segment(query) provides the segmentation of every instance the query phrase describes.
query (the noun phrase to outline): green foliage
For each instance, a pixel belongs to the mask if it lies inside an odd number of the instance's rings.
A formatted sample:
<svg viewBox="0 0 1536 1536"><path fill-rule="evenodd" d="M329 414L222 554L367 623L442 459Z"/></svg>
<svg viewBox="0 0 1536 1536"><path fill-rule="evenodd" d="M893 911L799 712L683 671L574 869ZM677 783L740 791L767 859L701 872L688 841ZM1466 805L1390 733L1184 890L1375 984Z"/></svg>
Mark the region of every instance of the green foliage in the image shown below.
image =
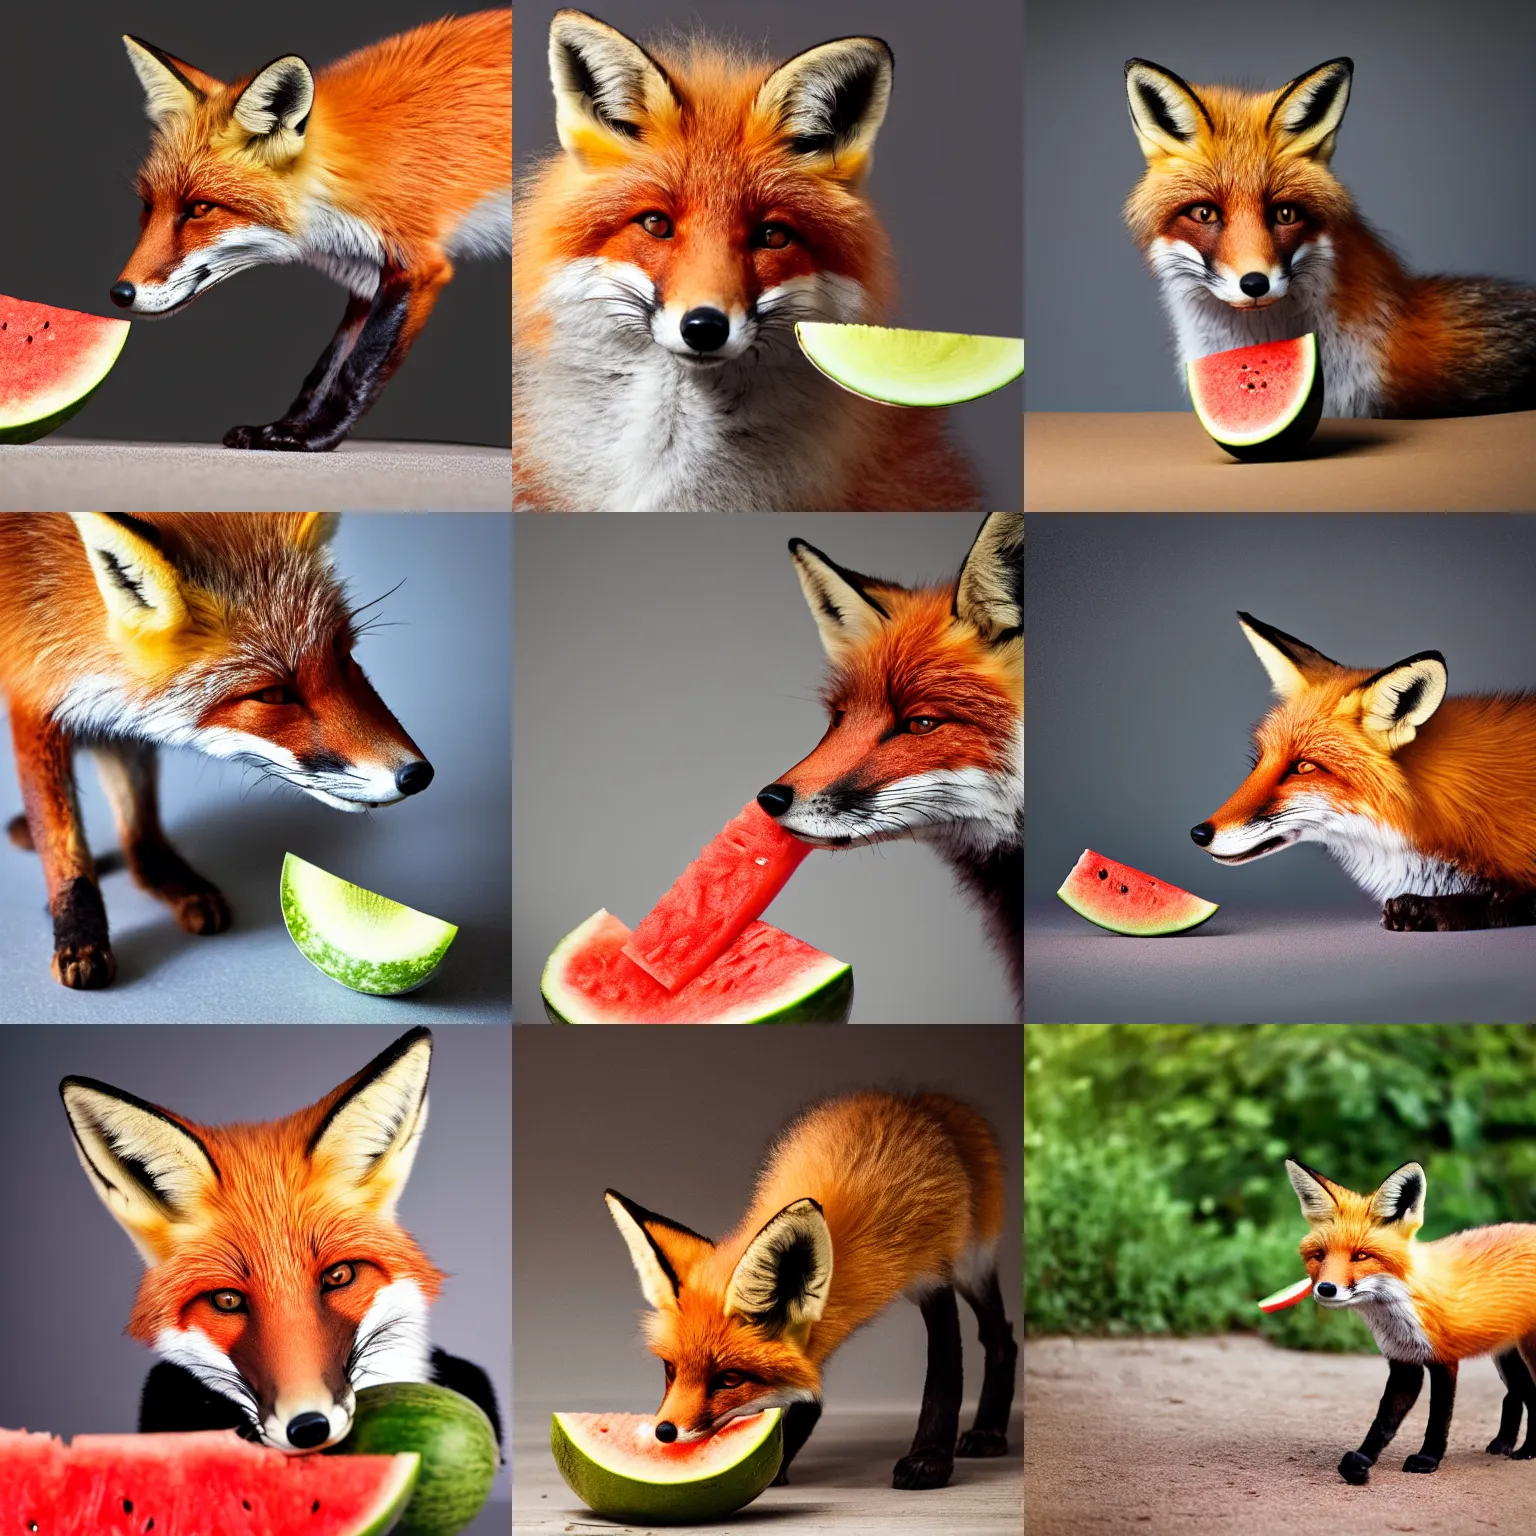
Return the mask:
<svg viewBox="0 0 1536 1536"><path fill-rule="evenodd" d="M1252 1328L1292 1348L1373 1349L1365 1324L1308 1303L1265 1317L1256 1300L1305 1275L1296 1250L1306 1228L1281 1162L1289 1154L1351 1188L1367 1192L1406 1160L1423 1162L1429 1179L1424 1241L1469 1226L1504 1220L1536 1221L1536 1028L1521 1026L1306 1025L1202 1026L1035 1026L1026 1030L1025 1324L1032 1333L1202 1333Z"/></svg>

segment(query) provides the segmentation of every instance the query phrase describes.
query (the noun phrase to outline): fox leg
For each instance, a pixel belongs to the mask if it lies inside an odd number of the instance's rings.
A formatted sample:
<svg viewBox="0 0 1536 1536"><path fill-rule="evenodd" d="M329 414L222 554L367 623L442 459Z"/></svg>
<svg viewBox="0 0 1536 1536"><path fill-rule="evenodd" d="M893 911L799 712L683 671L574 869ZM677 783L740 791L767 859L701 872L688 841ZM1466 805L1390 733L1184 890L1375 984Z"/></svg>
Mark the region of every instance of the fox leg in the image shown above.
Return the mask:
<svg viewBox="0 0 1536 1536"><path fill-rule="evenodd" d="M30 841L41 857L54 930L53 974L61 984L74 989L94 989L108 986L115 974L106 914L79 815L70 741L57 724L13 701L11 710L13 740Z"/></svg>
<svg viewBox="0 0 1536 1536"><path fill-rule="evenodd" d="M1430 1411L1424 1440L1420 1451L1407 1457L1403 1466L1404 1472L1427 1473L1435 1471L1446 1451L1453 1410L1459 1362L1430 1362L1428 1366L1431 1390Z"/></svg>
<svg viewBox="0 0 1536 1536"><path fill-rule="evenodd" d="M772 1486L783 1486L788 1484L788 1470L791 1462L805 1444L820 1418L823 1405L817 1400L792 1403L788 1408L784 1420L784 1449L779 1471Z"/></svg>
<svg viewBox="0 0 1536 1536"><path fill-rule="evenodd" d="M171 907L181 928L191 934L215 934L225 931L231 923L231 909L219 889L191 868L168 842L159 819L156 752L153 745L123 741L95 748L99 778L113 809L124 858L137 884Z"/></svg>
<svg viewBox="0 0 1536 1536"><path fill-rule="evenodd" d="M1536 925L1536 892L1511 892L1507 893L1467 893L1439 896L1402 895L1388 900L1383 907L1382 926L1391 931L1466 931Z"/></svg>
<svg viewBox="0 0 1536 1536"><path fill-rule="evenodd" d="M1337 1467L1345 1481L1358 1486L1367 1483L1370 1470L1382 1451L1395 1435L1404 1418L1414 1405L1422 1388L1424 1367L1414 1362L1389 1361L1389 1376L1374 1420L1359 1448L1345 1453Z"/></svg>
<svg viewBox="0 0 1536 1536"><path fill-rule="evenodd" d="M995 1269L979 1289L958 1288L976 1314L985 1357L983 1382L973 1427L959 1437L955 1455L966 1458L994 1457L1006 1454L1008 1422L1013 1399L1018 1351L1006 1313Z"/></svg>
<svg viewBox="0 0 1536 1536"><path fill-rule="evenodd" d="M402 362L455 269L440 253L411 268L388 266L381 272L379 286L371 298L352 296L335 337L305 380L300 392L281 419L263 426L233 426L222 440L228 447L296 451L328 451L346 437Z"/></svg>
<svg viewBox="0 0 1536 1536"><path fill-rule="evenodd" d="M1504 1378L1511 1391L1520 1392L1528 1411L1527 1428L1524 1443L1511 1452L1511 1459L1525 1460L1536 1459L1536 1372L1532 1364L1536 1359L1536 1334L1522 1339L1516 1349L1497 1359L1502 1376L1508 1367L1509 1373Z"/></svg>
<svg viewBox="0 0 1536 1536"><path fill-rule="evenodd" d="M1514 1451L1518 1439L1523 1410L1530 1399L1534 1389L1530 1375L1516 1348L1495 1357L1495 1366L1507 1390L1502 1403L1499 1429L1497 1435L1486 1448L1488 1454L1509 1455Z"/></svg>
<svg viewBox="0 0 1536 1536"><path fill-rule="evenodd" d="M963 1387L963 1355L955 1288L946 1284L926 1294L920 1304L928 1335L927 1369L918 1424L910 1452L895 1464L892 1482L895 1488L912 1490L943 1487L952 1475Z"/></svg>

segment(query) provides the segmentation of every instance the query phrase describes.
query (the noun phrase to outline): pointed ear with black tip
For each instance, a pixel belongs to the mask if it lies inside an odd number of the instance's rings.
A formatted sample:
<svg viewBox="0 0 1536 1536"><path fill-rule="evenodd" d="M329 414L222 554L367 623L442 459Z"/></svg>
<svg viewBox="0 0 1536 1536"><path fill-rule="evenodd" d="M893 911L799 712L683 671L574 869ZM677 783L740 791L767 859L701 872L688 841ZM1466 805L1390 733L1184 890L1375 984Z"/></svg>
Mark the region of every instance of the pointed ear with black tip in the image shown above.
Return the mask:
<svg viewBox="0 0 1536 1536"><path fill-rule="evenodd" d="M822 1209L817 1201L807 1198L792 1203L768 1221L751 1242L732 1275L726 1294L726 1316L738 1315L777 1334L800 1340L823 1315L829 1292L833 1266L832 1242Z"/></svg>
<svg viewBox="0 0 1536 1536"><path fill-rule="evenodd" d="M1288 1176L1298 1197L1304 1217L1313 1225L1334 1219L1338 1212L1338 1206L1334 1191L1339 1187L1323 1175L1292 1158L1287 1158L1285 1164Z"/></svg>
<svg viewBox="0 0 1536 1536"><path fill-rule="evenodd" d="M93 1079L70 1076L61 1081L60 1092L73 1134L79 1160L102 1202L129 1235L147 1266L164 1259L172 1225L189 1220L201 1200L217 1188L221 1176L209 1150L191 1129L165 1111L134 1096Z"/></svg>
<svg viewBox="0 0 1536 1536"><path fill-rule="evenodd" d="M1445 661L1440 652L1428 651L1411 657L1374 675L1359 688L1362 726L1381 740L1389 751L1395 751L1413 740L1418 730L1436 711L1447 693L1448 677Z"/></svg>
<svg viewBox="0 0 1536 1536"><path fill-rule="evenodd" d="M700 1234L660 1216L611 1189L605 1192L605 1200L611 1215L628 1248L647 1303L657 1311L677 1311L679 1295L699 1261L712 1251L714 1245Z"/></svg>
<svg viewBox="0 0 1536 1536"><path fill-rule="evenodd" d="M886 114L893 84L894 62L892 51L883 40L871 37L847 37L822 44L793 57L777 68L759 89L754 108L775 123L792 155L824 159L825 165L813 167L855 186L862 183L871 168L874 142Z"/></svg>
<svg viewBox="0 0 1536 1536"><path fill-rule="evenodd" d="M1371 1197L1370 1212L1375 1221L1395 1227L1406 1236L1411 1236L1422 1227L1427 1186L1426 1172L1418 1162L1410 1162L1401 1166L1386 1178Z"/></svg>
<svg viewBox="0 0 1536 1536"><path fill-rule="evenodd" d="M1212 127L1209 112L1193 88L1179 76L1144 59L1134 58L1125 63L1125 81L1128 104L1134 132L1146 158L1150 162L1167 155L1188 156L1196 145L1202 125L1209 131Z"/></svg>
<svg viewBox="0 0 1536 1536"><path fill-rule="evenodd" d="M1268 125L1277 134L1285 154L1309 158L1326 165L1334 152L1337 132L1347 108L1352 79L1353 61L1347 57L1339 57L1321 64L1293 80L1281 90L1269 114Z"/></svg>
<svg viewBox="0 0 1536 1536"><path fill-rule="evenodd" d="M144 90L146 114L156 126L178 117L187 116L213 91L220 88L220 82L140 38L124 34L123 41L131 64Z"/></svg>
<svg viewBox="0 0 1536 1536"><path fill-rule="evenodd" d="M837 663L874 636L890 616L877 595L881 582L839 566L802 539L789 540L789 547L801 587L817 625L824 650L830 661Z"/></svg>
<svg viewBox="0 0 1536 1536"><path fill-rule="evenodd" d="M1289 699L1314 682L1333 672L1341 671L1339 664L1292 636L1239 611L1238 616L1243 632L1268 675L1275 693L1282 699Z"/></svg>
<svg viewBox="0 0 1536 1536"><path fill-rule="evenodd" d="M400 1038L322 1102L325 1108L308 1144L308 1158L321 1174L362 1195L372 1210L387 1218L392 1217L414 1162L427 1121L432 1038L429 1030L420 1026Z"/></svg>
<svg viewBox="0 0 1536 1536"><path fill-rule="evenodd" d="M953 608L955 618L974 627L988 644L995 645L1010 640L1022 632L1024 516L1020 513L991 513L984 522L960 571Z"/></svg>
<svg viewBox="0 0 1536 1536"><path fill-rule="evenodd" d="M232 119L252 137L247 148L258 148L269 163L282 163L295 158L302 149L314 98L314 78L305 60L297 55L287 55L272 62L259 71L236 100Z"/></svg>
<svg viewBox="0 0 1536 1536"><path fill-rule="evenodd" d="M649 121L679 108L673 83L660 63L625 34L585 13L563 8L552 19L549 42L549 69L555 99L557 130L561 146L587 168L623 152L626 141L641 138Z"/></svg>

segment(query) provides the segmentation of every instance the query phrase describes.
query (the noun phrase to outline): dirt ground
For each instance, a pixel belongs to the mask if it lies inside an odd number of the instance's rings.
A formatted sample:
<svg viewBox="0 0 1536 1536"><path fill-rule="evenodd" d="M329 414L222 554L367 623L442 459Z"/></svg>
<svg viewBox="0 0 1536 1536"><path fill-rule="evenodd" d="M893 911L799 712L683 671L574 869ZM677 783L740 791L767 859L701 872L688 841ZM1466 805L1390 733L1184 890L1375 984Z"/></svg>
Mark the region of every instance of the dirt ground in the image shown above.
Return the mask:
<svg viewBox="0 0 1536 1536"><path fill-rule="evenodd" d="M1462 1370L1447 1456L1433 1475L1404 1474L1401 1462L1420 1445L1427 1413L1428 1387L1363 1488L1349 1487L1335 1471L1341 1452L1358 1445L1373 1417L1388 1372L1381 1357L1284 1351L1246 1335L1197 1339L1033 1340L1025 1348L1025 1536L1118 1536L1359 1536L1407 1532L1430 1536L1536 1532L1536 1461L1516 1462L1483 1451L1498 1427L1502 1387L1490 1360L1469 1361Z"/></svg>

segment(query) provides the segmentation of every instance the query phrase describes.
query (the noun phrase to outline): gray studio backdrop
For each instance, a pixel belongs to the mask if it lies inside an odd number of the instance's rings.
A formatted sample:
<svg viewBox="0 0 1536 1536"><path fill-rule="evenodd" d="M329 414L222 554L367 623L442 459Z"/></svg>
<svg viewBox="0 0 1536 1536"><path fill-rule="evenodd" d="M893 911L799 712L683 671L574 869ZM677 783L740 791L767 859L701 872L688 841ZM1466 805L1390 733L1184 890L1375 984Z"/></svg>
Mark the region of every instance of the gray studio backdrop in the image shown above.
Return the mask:
<svg viewBox="0 0 1536 1536"><path fill-rule="evenodd" d="M736 40L778 61L839 35L880 35L895 55L895 86L876 145L870 193L891 237L899 279L894 325L998 335L1023 335L1020 81L1024 28L1022 8L1005 0L980 0L960 6L937 7L925 0L780 0L768 8L747 0L594 0L583 8L642 43L697 29ZM557 5L542 0L516 8L514 158L520 170L557 145L547 62L548 27ZM954 431L977 462L991 506L1020 506L1019 384L953 411Z"/></svg>
<svg viewBox="0 0 1536 1536"><path fill-rule="evenodd" d="M6 23L7 84L0 101L0 134L17 149L9 164L3 290L18 297L118 317L107 296L137 239L139 208L133 177L150 143L141 90L120 36L130 32L224 80L252 73L277 56L297 52L317 68L361 47L454 10L438 0L336 0L320 6L214 7L189 0L136 0L125 8L60 4L9 7ZM122 358L71 432L96 437L216 443L233 424L271 421L282 413L340 322L347 294L318 271L296 266L259 268L230 279L174 319L136 323ZM505 259L461 263L405 363L354 436L441 440L505 445L510 435L509 262Z"/></svg>
<svg viewBox="0 0 1536 1536"><path fill-rule="evenodd" d="M0 1028L0 1158L26 1175L8 1181L4 1210L11 1251L0 1274L0 1424L64 1434L133 1431L140 1387L155 1358L145 1346L123 1335L143 1266L126 1236L103 1208L78 1163L56 1086L68 1074L93 1076L204 1123L272 1119L311 1103L363 1067L411 1022L401 1028L339 1027L186 1030L168 1028ZM510 1331L507 1278L510 1265L510 1043L506 1029L451 1028L436 1030L429 1125L400 1206L400 1219L449 1278L433 1311L433 1342L482 1366L490 1374L506 1419L511 1418Z"/></svg>
<svg viewBox="0 0 1536 1536"><path fill-rule="evenodd" d="M1383 515L1301 517L1282 515L1040 516L1030 518L1026 562L1028 851L1026 897L1046 904L1085 846L1213 899L1251 906L1338 907L1367 916L1379 908L1320 847L1302 845L1245 866L1222 867L1192 843L1187 832L1222 805L1247 775L1251 727L1274 702L1266 675L1236 622L1240 608L1348 665L1380 667L1429 648L1445 654L1452 693L1525 690L1536 684L1536 620L1529 594L1536 567L1536 519Z"/></svg>
<svg viewBox="0 0 1536 1536"><path fill-rule="evenodd" d="M824 674L824 653L785 547L790 536L802 536L842 566L910 583L954 578L980 520L951 514L590 515L517 519L517 653L513 972L515 1019L542 1022L539 980L545 959L561 937L603 906L633 927L716 832L766 785L811 752L827 726L818 693ZM814 852L766 913L767 920L854 966L856 1022L997 1022L1013 1016L1001 965L985 946L979 918L954 888L948 869L928 847L901 842L840 853Z"/></svg>
<svg viewBox="0 0 1536 1536"><path fill-rule="evenodd" d="M1029 409L1074 411L1183 409L1185 402L1155 285L1121 220L1120 207L1144 166L1124 105L1123 64L1131 56L1146 57L1189 80L1274 88L1327 59L1347 54L1356 63L1353 89L1333 165L1368 221L1392 240L1413 271L1493 274L1536 284L1536 221L1529 196L1511 190L1528 185L1531 78L1536 66L1536 9L1499 0L1294 0L1280 12L1265 7L1212 7L1194 0L1093 0L1029 0L1025 82Z"/></svg>
<svg viewBox="0 0 1536 1536"><path fill-rule="evenodd" d="M182 934L168 909L135 888L126 872L109 873L102 882L118 967L117 981L100 992L70 992L50 975L51 933L37 858L0 841L0 1022L400 1022L506 1022L509 996L511 514L356 514L343 517L333 545L337 567L359 603L394 591L372 610L385 625L363 637L355 653L368 678L437 771L428 790L399 804L362 815L337 812L286 786L191 752L163 753L162 810L171 839L195 867L221 886L234 906L234 928L212 938ZM291 944L277 897L283 855L289 850L336 874L461 926L442 970L423 989L399 999L368 997L345 989L313 968ZM90 761L78 763L86 828L95 854L116 847L115 829ZM9 745L0 752L0 821L21 809Z"/></svg>
<svg viewBox="0 0 1536 1536"><path fill-rule="evenodd" d="M746 1207L757 1165L770 1138L801 1105L855 1088L932 1089L954 1093L983 1109L999 1135L1007 1168L1007 1219L999 1250L1001 1286L1016 1333L1021 1333L1017 1225L1021 1208L1022 1034L1018 1025L962 1030L890 1028L876 1031L672 1029L514 1030L514 1322L515 1382L520 1417L556 1409L654 1412L662 1394L661 1364L640 1343L637 1322L645 1307L629 1256L601 1198L607 1186L696 1231L715 1236L733 1227ZM915 1427L924 1371L925 1331L917 1307L900 1301L838 1351L827 1370L828 1413L852 1404L910 1405ZM981 1370L972 1321L963 1306L968 1406L974 1404Z"/></svg>

